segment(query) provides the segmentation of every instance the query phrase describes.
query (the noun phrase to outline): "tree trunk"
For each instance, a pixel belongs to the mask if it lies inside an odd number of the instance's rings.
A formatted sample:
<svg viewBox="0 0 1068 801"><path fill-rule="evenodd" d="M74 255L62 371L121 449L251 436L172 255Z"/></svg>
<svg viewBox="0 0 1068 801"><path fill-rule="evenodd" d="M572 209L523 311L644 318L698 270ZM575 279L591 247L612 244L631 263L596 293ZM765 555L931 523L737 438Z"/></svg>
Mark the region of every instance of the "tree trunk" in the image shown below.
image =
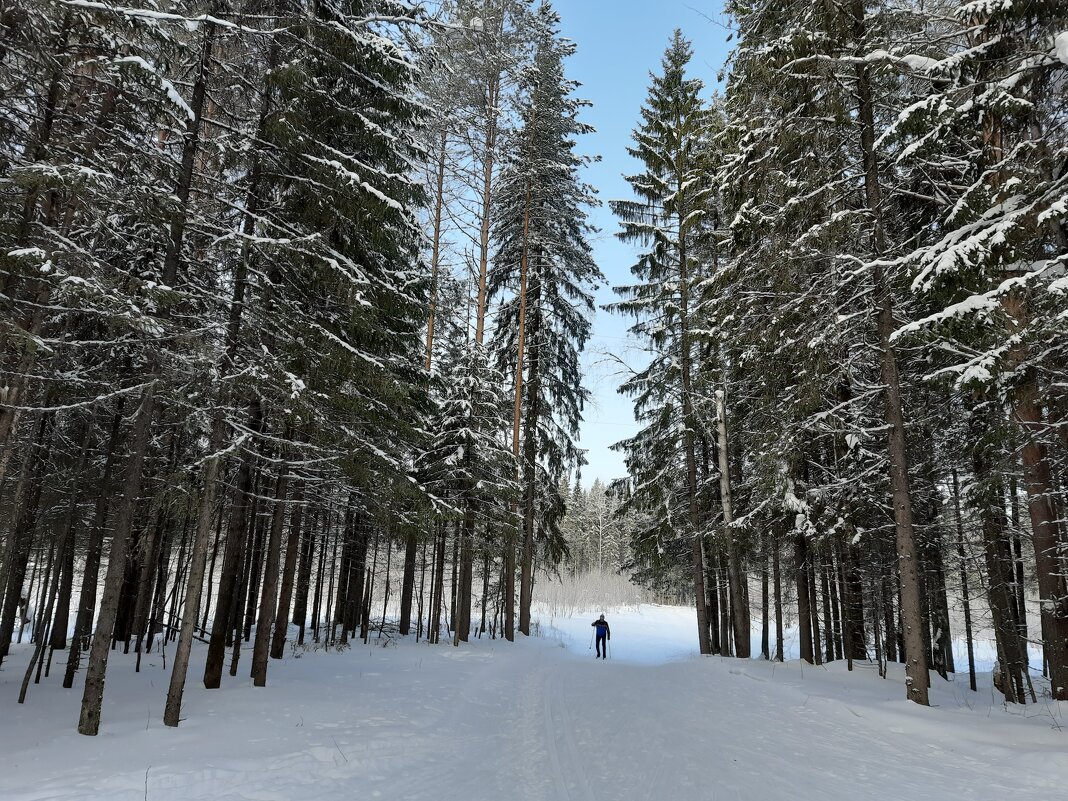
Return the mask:
<svg viewBox="0 0 1068 801"><path fill-rule="evenodd" d="M413 601L414 597L416 565L418 550L418 542L414 532L409 532L405 538L405 554L402 573L402 581L400 605L399 633L403 636L407 636L410 632Z"/></svg>
<svg viewBox="0 0 1068 801"><path fill-rule="evenodd" d="M929 679L923 640L924 623L921 610L918 556L914 538L902 401L897 358L890 339L895 329L891 290L884 276L881 262L877 260L873 269L874 293L878 307L877 330L881 347L881 365L884 391L891 490L896 530L896 543L901 592L901 606L907 697L918 704L927 705ZM864 168L864 183L867 206L875 221L872 244L877 259L881 258L885 249L883 241L881 188L875 149L874 107L868 65L862 61L856 68L860 145ZM862 49L866 33L865 7L862 0L852 0L854 41Z"/></svg>
<svg viewBox="0 0 1068 801"><path fill-rule="evenodd" d="M1068 593L1059 555L1060 534L1051 503L1054 491L1047 448L1038 438L1045 425L1039 398L1037 381L1032 368L1026 370L1024 380L1018 385L1014 394L1014 416L1025 438L1020 454L1035 554L1035 564L1043 629L1043 649L1049 672L1052 697L1056 700L1068 700ZM1016 297L1002 298L1003 305L1020 324L1028 317L1022 300ZM1017 364L1026 364L1027 356L1019 353L1015 359Z"/></svg>
<svg viewBox="0 0 1068 801"><path fill-rule="evenodd" d="M206 660L203 682L206 689L215 689L220 686L230 621L235 600L235 593L244 545L249 499L252 488L253 455L250 447L244 447L236 480L236 492L231 511L219 580L215 611ZM262 412L258 399L250 403L248 428L257 435L262 429Z"/></svg>
<svg viewBox="0 0 1068 801"><path fill-rule="evenodd" d="M964 529L961 511L959 479L955 467L952 471L952 480L953 496L957 534L957 554L958 554L965 628L966 644L968 654L969 680L970 690L976 691L976 678L968 579Z"/></svg>
<svg viewBox="0 0 1068 801"><path fill-rule="evenodd" d="M774 603L776 634L775 661L784 662L784 641L782 591L779 541L777 536L772 545L772 560L774 595Z"/></svg>
<svg viewBox="0 0 1068 801"><path fill-rule="evenodd" d="M440 641L441 611L444 593L445 554L447 542L447 524L438 522L438 533L436 551L435 577L434 581L435 587L432 593L431 618L430 629L428 633L428 638L433 645Z"/></svg>
<svg viewBox="0 0 1068 801"><path fill-rule="evenodd" d="M67 632L75 566L74 552L77 508L82 496L83 481L94 434L95 415L86 421L86 426L76 466L74 470L75 482L72 488L67 509L59 529L60 549L63 556L59 563L61 578L58 590L55 615L51 629L49 663L52 651L65 649L67 644Z"/></svg>
<svg viewBox="0 0 1068 801"><path fill-rule="evenodd" d="M49 638L44 631L39 633L35 631L36 646L25 671L17 703L24 703L30 679L35 667L37 667L37 684L40 680L40 665L42 661L43 653ZM54 577L47 592L47 600L40 619L44 621L51 621L60 578L58 570L58 565L66 560L66 550L71 547L70 538L64 537L55 558L57 566Z"/></svg>
<svg viewBox="0 0 1068 801"><path fill-rule="evenodd" d="M763 553L761 560L761 656L764 660L770 660L770 606L768 552L768 535L765 533Z"/></svg>
<svg viewBox="0 0 1068 801"><path fill-rule="evenodd" d="M39 511L40 500L46 465L47 444L50 440L55 418L54 412L46 412L41 417L35 442L23 465L16 495L19 499L18 509L6 549L7 557L7 582L2 617L0 621L0 662L7 655L23 594L23 587Z"/></svg>
<svg viewBox="0 0 1068 801"><path fill-rule="evenodd" d="M266 560L259 606L259 615L257 620L251 672L254 686L261 687L266 685L266 676L269 653L275 620L278 610L278 589L281 543L284 526L289 475L289 466L284 460L279 469L274 504L266 553Z"/></svg>
<svg viewBox="0 0 1068 801"><path fill-rule="evenodd" d="M689 302L689 271L687 243L682 231L682 222L685 218L683 206L680 200L678 214L680 222L679 249L679 293L680 297L679 338L681 369L680 377L683 408L683 446L686 465L686 482L690 530L688 534L692 539L691 554L700 654L707 655L712 653L708 615L705 600L703 543L699 533L701 528L697 478L697 470L694 433L697 429L693 408L692 359L690 337ZM745 639L745 655L749 653L748 646L749 636L746 630ZM738 613L736 609L733 614L736 620ZM683 188L678 186L677 191L682 192Z"/></svg>
<svg viewBox="0 0 1068 801"><path fill-rule="evenodd" d="M724 531L727 543L728 565L728 576L731 598L732 622L735 645L735 656L746 659L750 657L750 615L743 588L744 577L740 552L732 526L734 519L730 479L729 454L726 424L725 397L722 390L716 390L715 395L717 416L720 495L724 518Z"/></svg>
<svg viewBox="0 0 1068 801"><path fill-rule="evenodd" d="M807 542L803 534L797 533L794 539L794 563L798 610L798 623L800 658L811 664L815 664L813 637L811 625L812 617L808 578L809 564Z"/></svg>
<svg viewBox="0 0 1068 801"><path fill-rule="evenodd" d="M131 429L132 447L123 486L123 495L118 507L96 628L89 655L78 729L80 734L94 736L98 733L110 643L114 633L126 565L127 552L142 479L143 465L148 448L152 420L154 416L156 383L152 381L145 389Z"/></svg>
<svg viewBox="0 0 1068 801"><path fill-rule="evenodd" d="M253 500L254 508L253 516L254 526L253 546L249 557L244 590L245 599L243 624L241 626L241 638L246 642L250 642L253 623L255 621L266 553L266 542L268 535L269 523L262 509L263 503L258 496L262 493L264 496L268 490L264 485L267 476L262 471L258 484L259 490Z"/></svg>
<svg viewBox="0 0 1068 801"><path fill-rule="evenodd" d="M79 666L81 650L88 647L88 639L95 613L99 569L103 540L103 536L111 493L111 480L115 465L117 448L121 426L124 400L120 399L112 421L105 458L105 463L94 511L94 519L87 543L85 562L83 568L78 610L63 680L63 687L69 689L73 687L74 678Z"/></svg>
<svg viewBox="0 0 1068 801"><path fill-rule="evenodd" d="M303 511L303 485L299 484L294 493L292 504L293 510L290 517L289 534L286 547L281 586L277 607L275 626L271 644L270 657L274 659L283 659L288 629L289 615L298 555L300 548L302 515Z"/></svg>
<svg viewBox="0 0 1068 801"><path fill-rule="evenodd" d="M292 622L298 626L298 644L303 646L308 615L308 605L311 582L312 569L315 562L315 540L317 528L314 515L310 519L310 523L302 535L300 557L297 573L296 588Z"/></svg>
<svg viewBox="0 0 1068 801"><path fill-rule="evenodd" d="M832 607L830 595L830 584L825 559L827 555L823 554L825 558L820 560L819 568L822 602L823 617L824 661L828 663L833 662L835 657L834 640L835 635L832 614ZM824 546L820 551L826 551Z"/></svg>
<svg viewBox="0 0 1068 801"><path fill-rule="evenodd" d="M1007 702L1024 703L1023 673L1027 668L1025 659L1026 645L1021 640L1014 612L1012 587L1014 579L1011 545L1007 530L1002 494L998 477L992 474L988 456L980 446L973 455L973 467L975 478L972 502L982 522L985 561L987 569L987 592L998 655L1000 682L995 682ZM984 422L983 418L973 415L973 436L978 443Z"/></svg>

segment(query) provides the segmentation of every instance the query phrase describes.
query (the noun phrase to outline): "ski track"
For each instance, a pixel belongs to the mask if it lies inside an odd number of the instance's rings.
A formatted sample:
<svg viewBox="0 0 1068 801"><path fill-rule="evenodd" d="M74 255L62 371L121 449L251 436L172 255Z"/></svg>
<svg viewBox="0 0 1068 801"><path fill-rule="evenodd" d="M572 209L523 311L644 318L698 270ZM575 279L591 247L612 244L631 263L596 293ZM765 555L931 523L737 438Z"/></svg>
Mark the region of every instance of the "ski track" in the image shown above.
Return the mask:
<svg viewBox="0 0 1068 801"><path fill-rule="evenodd" d="M140 674L123 654L112 654L101 735L88 739L73 732L82 691L62 691L56 665L46 686L32 685L26 706L14 703L29 650L18 645L0 672L0 799L7 801L371 801L759 801L789 797L844 801L876 794L897 798L1044 801L1061 797L1068 778L1068 732L1058 729L1068 705L1039 705L1007 710L986 696L937 682L932 688L933 709L922 709L903 701L899 675L886 682L862 665L855 671L710 658L655 664L624 659L592 660L585 648L544 639L513 643L478 641L457 648L409 643L387 648L358 644L345 653L313 653L272 663L267 689L252 688L248 679L228 679L221 690L203 691L191 670L182 726L168 730L160 721L167 677L158 659L148 659Z"/></svg>

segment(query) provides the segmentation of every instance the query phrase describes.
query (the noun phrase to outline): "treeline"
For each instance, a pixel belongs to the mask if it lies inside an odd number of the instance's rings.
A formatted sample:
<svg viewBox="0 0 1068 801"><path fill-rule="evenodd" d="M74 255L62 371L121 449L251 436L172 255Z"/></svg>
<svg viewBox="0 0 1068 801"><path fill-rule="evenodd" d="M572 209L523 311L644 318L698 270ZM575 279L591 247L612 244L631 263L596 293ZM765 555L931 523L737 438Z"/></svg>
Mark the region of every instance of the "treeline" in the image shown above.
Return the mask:
<svg viewBox="0 0 1068 801"><path fill-rule="evenodd" d="M801 655L806 661L875 658L906 663L908 698L927 704L930 669L952 672L950 605L961 601L970 653L975 619L988 620L997 646L996 684L1009 702L1035 699L1026 644L1040 640L1052 697L1068 699L1068 625L1066 491L1068 460L1066 309L1068 138L1067 6L1056 2L726 3L736 44L725 71L723 92L709 100L689 72L690 46L677 32L650 87L630 151L641 167L629 180L636 198L613 203L625 239L638 247L634 285L620 288L616 310L634 317L632 332L651 348L652 360L626 383L643 430L623 444L630 475L619 493L643 522L633 545L688 582L697 603L701 652L750 656L750 612L759 582L764 620L763 655L782 659L783 598L795 597ZM780 641L769 644L769 617L779 624ZM1027 616L1027 601L1037 595L1039 615Z"/></svg>
<svg viewBox="0 0 1068 801"><path fill-rule="evenodd" d="M591 191L578 179L577 137L586 131L562 63L571 51L551 6L514 0L467 0L422 7L395 0L208 0L143 3L35 0L0 4L0 284L5 312L0 331L0 589L0 660L31 615L34 645L20 696L58 660L68 689L85 673L79 732L97 734L109 657L118 646L139 656L158 642L175 640L164 721L177 726L181 705L195 639L207 645L202 683L216 689L249 648L251 676L262 687L271 659L283 656L293 621L301 643L342 644L399 609L398 633L462 641L491 627L509 638L528 629L535 565L562 558L560 479L582 462L574 441L584 399L577 363L589 332L592 284L600 278L585 240Z"/></svg>

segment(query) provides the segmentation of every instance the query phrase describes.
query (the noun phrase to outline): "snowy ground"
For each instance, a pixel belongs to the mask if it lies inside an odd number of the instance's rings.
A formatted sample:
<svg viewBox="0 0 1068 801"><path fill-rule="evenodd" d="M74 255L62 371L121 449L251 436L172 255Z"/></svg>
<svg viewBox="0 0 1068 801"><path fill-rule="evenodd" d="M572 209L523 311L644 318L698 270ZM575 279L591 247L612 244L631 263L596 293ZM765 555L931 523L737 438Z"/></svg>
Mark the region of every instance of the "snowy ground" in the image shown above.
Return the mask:
<svg viewBox="0 0 1068 801"><path fill-rule="evenodd" d="M62 691L56 666L47 686L31 686L26 706L15 703L27 652L22 645L0 673L0 799L138 799L195 801L199 799L461 801L526 799L583 800L851 799L868 798L1046 801L1063 797L1068 781L1068 705L1045 702L1011 710L996 702L987 682L971 694L966 683L934 681L931 709L905 703L899 673L881 681L870 666L847 673L843 664L825 668L692 656L693 610L643 606L609 613L613 635L611 660L595 661L588 647L592 612L564 619L543 614L540 637L514 644L484 640L459 648L413 644L357 646L343 653L312 652L271 664L267 688L252 688L246 668L216 692L190 686L182 727L170 730L160 722L167 676L157 655L136 675L129 658L113 654L101 735L86 739L74 731L81 691Z"/></svg>

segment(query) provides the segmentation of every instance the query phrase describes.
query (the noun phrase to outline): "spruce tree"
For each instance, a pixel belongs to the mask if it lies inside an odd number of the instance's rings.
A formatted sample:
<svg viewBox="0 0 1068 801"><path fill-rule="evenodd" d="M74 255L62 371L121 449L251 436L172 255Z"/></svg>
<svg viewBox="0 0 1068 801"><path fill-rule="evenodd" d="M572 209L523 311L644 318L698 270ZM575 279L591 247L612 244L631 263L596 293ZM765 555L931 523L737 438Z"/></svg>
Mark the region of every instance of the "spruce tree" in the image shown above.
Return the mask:
<svg viewBox="0 0 1068 801"><path fill-rule="evenodd" d="M637 318L630 331L649 345L650 364L623 383L620 391L635 398L635 415L644 426L638 434L621 444L635 486L624 508L653 513L649 536L672 539L679 532L689 545L701 654L712 653L705 597L705 560L702 541L703 514L700 506L695 401L696 355L695 322L702 241L708 234L705 216L711 199L710 185L703 168L711 113L701 97L702 81L685 77L693 48L677 29L662 61L662 73L653 77L630 154L642 164L643 172L626 177L638 199L611 202L611 208L623 224L619 237L644 248L631 271L641 283L613 288L624 299L610 306L614 310Z"/></svg>
<svg viewBox="0 0 1068 801"><path fill-rule="evenodd" d="M559 35L559 17L546 1L537 10L534 56L522 82L521 126L514 136L495 200L495 260L488 287L489 297L503 297L494 332L497 362L516 378L512 440L521 461L523 535L520 566L519 630L529 636L533 573L539 545L554 563L564 552L559 523L564 504L559 481L583 461L575 441L588 392L582 385L579 357L589 337L593 307L592 290L603 277L592 259L588 238L591 232L586 209L595 201L592 191L579 177L585 159L575 153L577 136L591 131L578 117L585 103L573 97L576 84L565 77L564 61L574 50L574 45Z"/></svg>

